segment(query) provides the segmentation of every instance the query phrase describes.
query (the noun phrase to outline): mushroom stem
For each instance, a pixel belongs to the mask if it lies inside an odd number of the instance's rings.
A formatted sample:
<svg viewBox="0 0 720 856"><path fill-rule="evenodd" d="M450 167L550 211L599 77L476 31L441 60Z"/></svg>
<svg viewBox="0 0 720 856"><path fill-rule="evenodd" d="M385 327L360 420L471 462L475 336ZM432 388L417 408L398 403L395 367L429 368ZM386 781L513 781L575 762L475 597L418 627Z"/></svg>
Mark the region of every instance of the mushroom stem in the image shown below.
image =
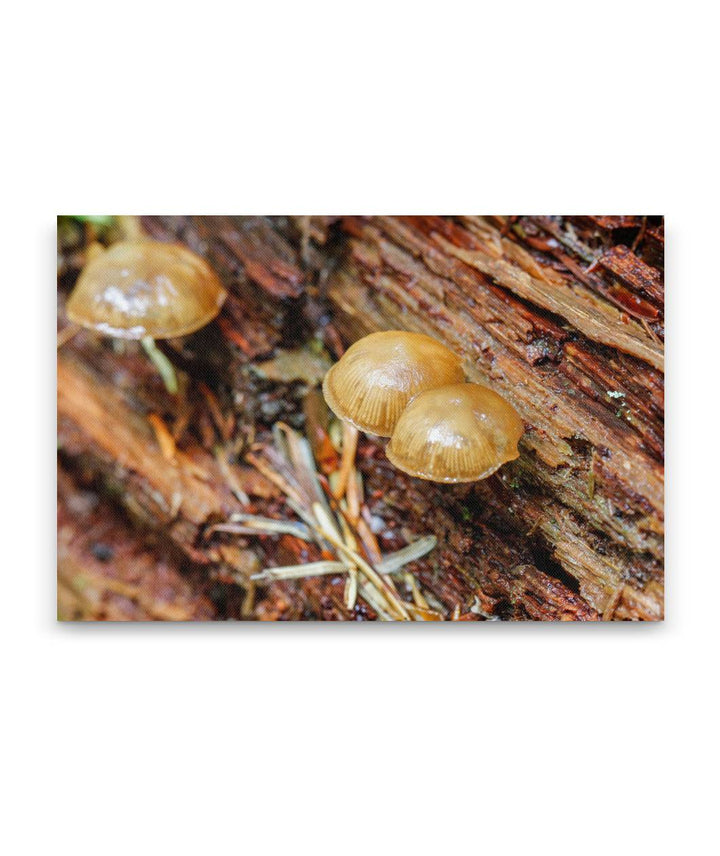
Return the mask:
<svg viewBox="0 0 720 856"><path fill-rule="evenodd" d="M87 247L85 251L85 263L87 263L102 256L105 251L105 247L101 243L94 239Z"/></svg>
<svg viewBox="0 0 720 856"><path fill-rule="evenodd" d="M121 215L117 217L118 224L124 235L126 240L132 240L137 241L141 240L145 237L139 217L132 215Z"/></svg>
<svg viewBox="0 0 720 856"><path fill-rule="evenodd" d="M168 392L173 395L177 394L178 390L178 382L176 373L172 363L168 358L157 346L154 339L150 336L144 336L141 341L145 351L157 369Z"/></svg>
<svg viewBox="0 0 720 856"><path fill-rule="evenodd" d="M359 432L355 426L343 420L343 441L341 462L338 479L333 492L334 498L339 499L345 494L349 478L354 468Z"/></svg>

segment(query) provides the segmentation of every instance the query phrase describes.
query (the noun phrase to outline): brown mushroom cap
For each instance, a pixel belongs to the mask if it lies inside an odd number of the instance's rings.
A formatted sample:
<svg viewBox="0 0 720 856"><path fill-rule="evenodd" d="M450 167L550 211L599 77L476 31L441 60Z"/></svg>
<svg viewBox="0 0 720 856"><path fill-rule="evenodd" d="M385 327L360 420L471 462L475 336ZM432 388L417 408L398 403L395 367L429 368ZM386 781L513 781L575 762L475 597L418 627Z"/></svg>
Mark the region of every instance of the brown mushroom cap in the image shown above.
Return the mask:
<svg viewBox="0 0 720 856"><path fill-rule="evenodd" d="M431 481L450 483L480 480L492 474L504 463L518 457L518 442L523 432L523 423L515 409L499 395L486 387L471 382L448 386L422 393L410 403L399 419L386 452L388 459L399 469L414 476Z"/></svg>
<svg viewBox="0 0 720 856"><path fill-rule="evenodd" d="M148 336L159 339L178 337L194 332L207 324L218 314L227 294L219 279L207 262L184 246L148 240L129 240L116 243L86 264L68 300L66 308L68 318L75 323L115 337L138 339Z"/></svg>
<svg viewBox="0 0 720 856"><path fill-rule="evenodd" d="M371 434L387 437L391 436L397 420L409 401L420 392L464 380L464 373L459 358L441 343L424 334L401 331L389 331L371 334L354 343L337 363L328 371L323 384L323 392L329 406L338 417Z"/></svg>

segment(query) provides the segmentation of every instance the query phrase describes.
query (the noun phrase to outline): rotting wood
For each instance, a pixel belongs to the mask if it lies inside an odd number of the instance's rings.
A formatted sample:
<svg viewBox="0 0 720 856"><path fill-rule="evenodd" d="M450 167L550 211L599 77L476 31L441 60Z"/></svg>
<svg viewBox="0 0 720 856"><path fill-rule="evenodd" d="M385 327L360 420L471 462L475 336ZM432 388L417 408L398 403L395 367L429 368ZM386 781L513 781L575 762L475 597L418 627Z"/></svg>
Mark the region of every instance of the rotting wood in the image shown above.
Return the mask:
<svg viewBox="0 0 720 856"><path fill-rule="evenodd" d="M157 545L150 545L143 533L133 530L112 505L88 487L82 488L62 468L58 474L58 617L67 620L210 620L216 617L216 611L207 595L208 577L184 573L180 563Z"/></svg>

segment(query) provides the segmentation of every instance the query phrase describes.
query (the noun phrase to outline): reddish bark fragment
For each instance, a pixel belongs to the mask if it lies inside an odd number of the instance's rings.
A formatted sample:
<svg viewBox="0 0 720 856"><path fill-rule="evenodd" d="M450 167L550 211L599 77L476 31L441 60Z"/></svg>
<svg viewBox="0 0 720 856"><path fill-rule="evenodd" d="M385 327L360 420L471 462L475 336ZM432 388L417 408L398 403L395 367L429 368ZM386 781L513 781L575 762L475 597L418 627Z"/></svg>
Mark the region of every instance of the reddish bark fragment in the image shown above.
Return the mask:
<svg viewBox="0 0 720 856"><path fill-rule="evenodd" d="M602 256L599 262L602 267L619 278L631 289L643 293L662 306L664 301L664 290L660 271L647 264L639 258L629 249L623 245L619 245L612 248ZM657 317L657 309L654 315L647 315L644 317Z"/></svg>

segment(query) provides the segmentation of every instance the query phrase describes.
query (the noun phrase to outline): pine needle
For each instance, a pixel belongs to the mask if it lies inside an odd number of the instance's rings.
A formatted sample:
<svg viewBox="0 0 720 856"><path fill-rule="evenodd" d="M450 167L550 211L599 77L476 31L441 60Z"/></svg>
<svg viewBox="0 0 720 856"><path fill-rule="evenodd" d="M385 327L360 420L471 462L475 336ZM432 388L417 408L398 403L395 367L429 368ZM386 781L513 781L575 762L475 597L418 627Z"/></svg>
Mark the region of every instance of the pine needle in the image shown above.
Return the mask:
<svg viewBox="0 0 720 856"><path fill-rule="evenodd" d="M348 569L344 563L335 561L319 561L294 565L269 568L264 569L260 572L251 576L250 580L261 581L289 580L315 576L344 573Z"/></svg>

